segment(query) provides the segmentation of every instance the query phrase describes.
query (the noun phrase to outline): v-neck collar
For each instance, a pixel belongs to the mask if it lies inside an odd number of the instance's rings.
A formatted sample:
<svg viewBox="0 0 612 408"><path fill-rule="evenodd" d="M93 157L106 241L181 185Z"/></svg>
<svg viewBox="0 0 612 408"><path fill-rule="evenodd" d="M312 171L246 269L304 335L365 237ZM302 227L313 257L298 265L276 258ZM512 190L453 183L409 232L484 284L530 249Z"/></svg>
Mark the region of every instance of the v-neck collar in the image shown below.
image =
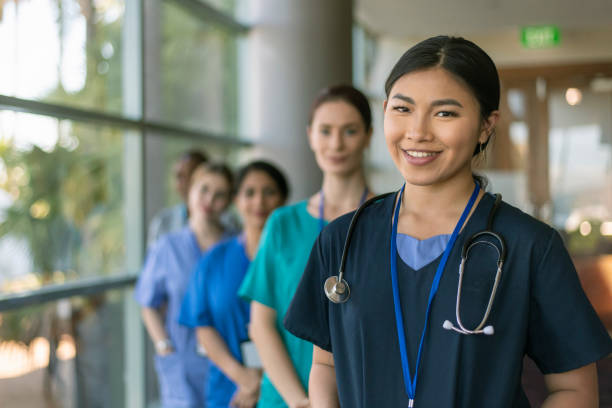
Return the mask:
<svg viewBox="0 0 612 408"><path fill-rule="evenodd" d="M475 209L465 223L462 230L458 235L453 252L456 251L456 247L462 246L467 236L471 236L476 230L485 228L486 220L486 215L492 205L494 198L490 193L485 192L480 201L475 204ZM388 237L391 233L392 225L392 219L397 193L391 195L385 199L384 208L386 228L385 233ZM430 262L419 269L415 270L405 263L398 254L397 255L400 260L402 265L414 272L418 272L430 266L439 262L443 254L442 253ZM386 239L385 252L388 254L390 243Z"/></svg>

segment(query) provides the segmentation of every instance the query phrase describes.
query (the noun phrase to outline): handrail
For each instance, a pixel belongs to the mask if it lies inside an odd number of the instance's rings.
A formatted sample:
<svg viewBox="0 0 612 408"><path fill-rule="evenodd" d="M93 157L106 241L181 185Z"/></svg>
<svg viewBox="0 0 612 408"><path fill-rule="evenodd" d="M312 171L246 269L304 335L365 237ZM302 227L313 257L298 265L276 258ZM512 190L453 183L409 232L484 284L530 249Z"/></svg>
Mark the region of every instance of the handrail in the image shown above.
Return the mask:
<svg viewBox="0 0 612 408"><path fill-rule="evenodd" d="M203 131L150 120L132 119L124 116L105 113L55 104L18 98L0 94L0 109L11 110L19 112L29 113L85 122L92 122L106 125L141 129L148 132L168 134L175 136L212 142L226 145L251 146L252 142L235 135Z"/></svg>
<svg viewBox="0 0 612 408"><path fill-rule="evenodd" d="M54 301L75 296L87 296L114 289L131 286L136 282L138 276L134 274L105 277L87 278L65 283L48 285L37 289L22 292L14 294L0 295L0 312L16 309L31 305Z"/></svg>

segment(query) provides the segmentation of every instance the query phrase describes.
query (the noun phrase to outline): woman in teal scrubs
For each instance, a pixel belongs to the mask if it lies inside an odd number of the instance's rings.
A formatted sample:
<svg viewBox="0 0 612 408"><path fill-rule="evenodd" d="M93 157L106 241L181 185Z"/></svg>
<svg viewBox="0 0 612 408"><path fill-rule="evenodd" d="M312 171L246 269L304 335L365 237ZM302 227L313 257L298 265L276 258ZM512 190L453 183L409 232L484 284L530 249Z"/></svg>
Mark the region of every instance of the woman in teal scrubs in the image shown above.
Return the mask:
<svg viewBox="0 0 612 408"><path fill-rule="evenodd" d="M310 146L323 173L323 183L321 190L306 200L279 209L272 214L266 224L258 253L251 265L240 291L241 296L251 301L251 319L250 334L257 347L265 372L261 387L259 406L268 408L285 407L308 407L308 379L312 358L312 345L294 336L283 328L282 320L305 267L312 245L321 230L329 221L356 208L369 194L363 170L363 154L370 141L371 133L371 114L367 98L355 88L348 86L334 86L323 89L314 101L307 132Z"/></svg>

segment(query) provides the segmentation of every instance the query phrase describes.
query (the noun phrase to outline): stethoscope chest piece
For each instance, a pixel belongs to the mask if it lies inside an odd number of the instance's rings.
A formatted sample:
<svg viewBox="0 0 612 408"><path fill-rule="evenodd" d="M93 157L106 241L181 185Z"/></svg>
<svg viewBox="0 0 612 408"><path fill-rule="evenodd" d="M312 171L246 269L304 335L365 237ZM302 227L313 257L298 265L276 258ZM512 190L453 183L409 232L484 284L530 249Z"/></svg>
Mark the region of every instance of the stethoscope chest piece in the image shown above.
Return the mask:
<svg viewBox="0 0 612 408"><path fill-rule="evenodd" d="M330 301L337 304L344 303L349 299L350 295L350 288L348 284L344 279L338 280L338 276L331 276L326 279L324 286L324 290L327 297Z"/></svg>

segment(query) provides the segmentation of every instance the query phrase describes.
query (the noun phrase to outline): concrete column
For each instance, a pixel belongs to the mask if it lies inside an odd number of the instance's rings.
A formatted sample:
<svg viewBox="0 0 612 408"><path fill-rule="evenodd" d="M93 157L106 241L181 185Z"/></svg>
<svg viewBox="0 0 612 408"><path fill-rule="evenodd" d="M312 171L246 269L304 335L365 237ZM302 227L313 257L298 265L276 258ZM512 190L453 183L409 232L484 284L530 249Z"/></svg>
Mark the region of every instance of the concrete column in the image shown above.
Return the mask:
<svg viewBox="0 0 612 408"><path fill-rule="evenodd" d="M549 164L549 126L548 93L546 87L546 81L542 78L537 78L527 92L527 121L529 129L528 154L527 165L527 179L529 200L533 206L533 216L541 220L549 221L550 211L546 211L551 202L550 191Z"/></svg>
<svg viewBox="0 0 612 408"><path fill-rule="evenodd" d="M352 83L352 43L351 39L353 19L352 0L252 0L249 23L254 27L249 34L247 55L241 67L243 88L241 111L244 135L253 135L258 146L256 154L270 159L279 164L286 172L290 180L292 191L292 200L300 200L316 191L320 187L321 175L307 142L306 131L310 106L318 90L333 83Z"/></svg>

